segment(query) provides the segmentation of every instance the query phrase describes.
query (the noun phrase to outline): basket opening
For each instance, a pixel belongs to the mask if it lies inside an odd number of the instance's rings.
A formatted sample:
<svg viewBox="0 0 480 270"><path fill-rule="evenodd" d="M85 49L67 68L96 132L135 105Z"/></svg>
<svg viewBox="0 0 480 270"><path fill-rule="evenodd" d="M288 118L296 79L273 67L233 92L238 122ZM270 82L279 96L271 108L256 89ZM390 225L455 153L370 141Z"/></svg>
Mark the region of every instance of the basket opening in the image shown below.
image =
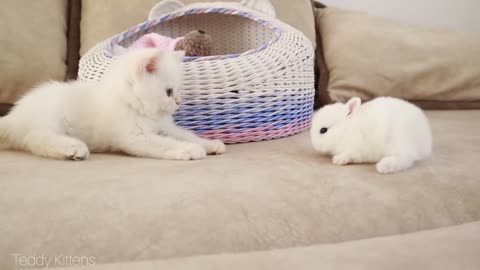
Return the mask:
<svg viewBox="0 0 480 270"><path fill-rule="evenodd" d="M214 42L214 55L223 55L238 54L256 50L274 41L278 35L279 30L265 24L243 16L239 15L216 13L205 13L203 14L193 14L176 17L166 21L161 22L146 29L133 34L127 38L119 42L119 45L126 47L145 34L153 32L174 38L183 36L193 30L201 29L206 31L212 38Z"/></svg>

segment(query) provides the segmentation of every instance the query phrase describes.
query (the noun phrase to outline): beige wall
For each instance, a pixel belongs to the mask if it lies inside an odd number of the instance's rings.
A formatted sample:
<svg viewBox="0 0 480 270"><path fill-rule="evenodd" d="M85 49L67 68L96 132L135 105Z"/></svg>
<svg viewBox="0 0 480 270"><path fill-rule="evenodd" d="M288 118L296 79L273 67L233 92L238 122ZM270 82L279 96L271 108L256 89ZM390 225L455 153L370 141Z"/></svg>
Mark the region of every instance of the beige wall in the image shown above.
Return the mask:
<svg viewBox="0 0 480 270"><path fill-rule="evenodd" d="M477 15L480 8L480 0L361 0L320 0L320 2L330 6L335 6L354 9L368 12L377 15L381 15L399 20L405 22L432 26L443 27L458 30L480 33L480 16Z"/></svg>

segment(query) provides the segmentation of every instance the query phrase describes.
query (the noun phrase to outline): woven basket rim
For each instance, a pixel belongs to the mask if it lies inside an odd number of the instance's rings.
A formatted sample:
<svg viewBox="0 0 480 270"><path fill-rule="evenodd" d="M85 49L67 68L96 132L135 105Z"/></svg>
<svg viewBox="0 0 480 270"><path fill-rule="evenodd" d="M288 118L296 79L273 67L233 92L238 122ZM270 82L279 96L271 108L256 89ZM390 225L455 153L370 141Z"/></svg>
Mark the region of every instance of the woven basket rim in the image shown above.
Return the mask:
<svg viewBox="0 0 480 270"><path fill-rule="evenodd" d="M141 31L148 29L157 25L179 17L200 14L221 14L244 17L273 30L275 36L273 39L261 46L241 53L228 54L199 57L185 56L183 60L184 62L212 60L231 59L247 55L251 55L262 51L278 41L281 37L283 29L277 26L271 22L259 17L253 13L239 10L232 8L191 8L193 9L184 10L167 14L163 16L140 23L133 27L123 32L112 37L108 45L106 56L110 58L114 57L112 53L113 47L117 45L121 42L129 38L133 35Z"/></svg>

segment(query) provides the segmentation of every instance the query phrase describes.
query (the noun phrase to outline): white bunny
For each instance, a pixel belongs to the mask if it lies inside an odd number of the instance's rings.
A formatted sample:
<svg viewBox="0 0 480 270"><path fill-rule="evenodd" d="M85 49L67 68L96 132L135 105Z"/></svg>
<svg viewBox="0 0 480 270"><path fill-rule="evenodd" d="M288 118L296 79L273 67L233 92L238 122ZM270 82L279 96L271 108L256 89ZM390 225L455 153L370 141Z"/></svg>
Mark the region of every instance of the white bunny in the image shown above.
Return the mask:
<svg viewBox="0 0 480 270"><path fill-rule="evenodd" d="M431 155L432 149L432 136L429 122L422 110L410 103L400 99L388 97L380 97L362 105L359 97L353 97L346 104L340 103L325 106L314 114L310 133L312 145L317 152L333 155L333 164L344 165L351 163L377 163L376 168L379 173L386 174L403 170L412 166L415 161L424 159Z"/></svg>

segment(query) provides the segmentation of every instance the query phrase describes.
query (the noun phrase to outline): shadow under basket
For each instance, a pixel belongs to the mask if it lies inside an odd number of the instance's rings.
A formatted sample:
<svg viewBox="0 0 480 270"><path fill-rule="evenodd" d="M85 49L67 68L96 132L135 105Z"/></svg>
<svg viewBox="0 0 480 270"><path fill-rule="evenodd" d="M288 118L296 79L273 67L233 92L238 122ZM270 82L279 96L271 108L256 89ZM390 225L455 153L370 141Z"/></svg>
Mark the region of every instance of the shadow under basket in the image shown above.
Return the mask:
<svg viewBox="0 0 480 270"><path fill-rule="evenodd" d="M273 18L263 16L251 11L238 10L230 8L212 8L208 9L191 9L173 13L140 24L97 45L84 55L80 61L79 80L100 80L107 68L117 58L112 53L112 48L117 45L126 47L145 34L155 32L172 38L183 36L194 29L202 29L212 36L214 43L214 55L206 57L185 57L183 65L184 71L184 84L181 90L182 105L174 117L177 124L193 131L205 138L219 139L227 143L234 143L266 140L289 136L303 131L309 127L313 108L314 92L314 51L310 41L299 31Z"/></svg>

